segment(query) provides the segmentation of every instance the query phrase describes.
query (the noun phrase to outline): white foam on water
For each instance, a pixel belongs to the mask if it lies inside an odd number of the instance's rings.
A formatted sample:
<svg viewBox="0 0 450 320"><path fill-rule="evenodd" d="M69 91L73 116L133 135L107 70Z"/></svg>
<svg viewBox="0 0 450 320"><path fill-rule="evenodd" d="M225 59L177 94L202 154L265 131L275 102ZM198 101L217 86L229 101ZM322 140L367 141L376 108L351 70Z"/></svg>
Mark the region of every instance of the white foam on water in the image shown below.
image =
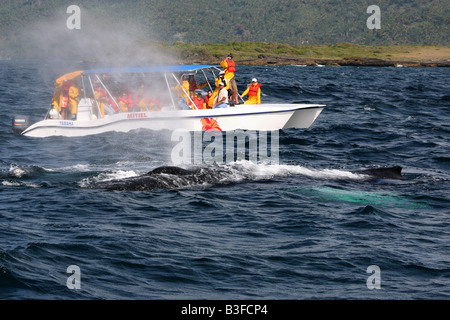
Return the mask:
<svg viewBox="0 0 450 320"><path fill-rule="evenodd" d="M90 185L95 183L108 181L128 178L137 176L140 174L135 171L131 170L116 170L118 171L102 172L95 176L82 179L78 184L82 187L86 187Z"/></svg>
<svg viewBox="0 0 450 320"><path fill-rule="evenodd" d="M237 162L226 164L225 167L229 167L233 171L236 178L242 177L243 178L266 179L274 177L282 177L294 175L301 175L317 179L344 179L361 180L366 178L366 176L339 169L314 169L308 168L298 165L284 165L262 164L258 164L248 161L237 161Z"/></svg>

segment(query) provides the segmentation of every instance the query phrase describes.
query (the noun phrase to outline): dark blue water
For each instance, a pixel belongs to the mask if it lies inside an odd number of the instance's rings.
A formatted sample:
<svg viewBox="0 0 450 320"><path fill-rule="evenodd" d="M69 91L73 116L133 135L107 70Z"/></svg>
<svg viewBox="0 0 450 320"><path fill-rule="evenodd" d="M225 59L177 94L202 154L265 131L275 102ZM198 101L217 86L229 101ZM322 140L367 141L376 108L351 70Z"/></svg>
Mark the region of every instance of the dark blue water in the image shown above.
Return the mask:
<svg viewBox="0 0 450 320"><path fill-rule="evenodd" d="M280 165L257 164L246 161L224 164L231 172L221 183L142 192L97 190L85 188L94 182L137 175L163 165L170 165L173 145L170 132L137 131L129 133L111 133L79 138L30 138L13 135L11 128L12 114L27 114L35 121L43 117L51 100L54 79L72 69L43 62L0 61L0 299L394 299L450 299L450 97L448 68L385 68L270 66L239 67L237 77L240 93L253 76L262 83L263 102L298 102L327 104L326 108L310 129L280 131ZM370 180L353 178L349 170L402 165L405 180ZM77 265L81 272L79 289L69 289L67 267ZM368 289L368 266L379 266L378 289Z"/></svg>

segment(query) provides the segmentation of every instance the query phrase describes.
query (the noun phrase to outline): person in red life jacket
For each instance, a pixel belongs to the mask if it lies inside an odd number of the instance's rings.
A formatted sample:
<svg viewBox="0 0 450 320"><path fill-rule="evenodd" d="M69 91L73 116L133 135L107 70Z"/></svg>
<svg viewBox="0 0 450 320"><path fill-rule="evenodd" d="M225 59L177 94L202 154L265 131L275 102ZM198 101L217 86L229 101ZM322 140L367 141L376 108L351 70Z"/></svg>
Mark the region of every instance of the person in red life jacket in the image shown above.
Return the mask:
<svg viewBox="0 0 450 320"><path fill-rule="evenodd" d="M208 90L207 94L204 99L205 100L206 108L210 109L209 105L209 101L213 94L212 90Z"/></svg>
<svg viewBox="0 0 450 320"><path fill-rule="evenodd" d="M222 131L217 121L213 118L203 118L201 119L202 127L202 131Z"/></svg>
<svg viewBox="0 0 450 320"><path fill-rule="evenodd" d="M70 117L69 98L69 90L71 85L70 81L64 79L61 92L60 107L61 118L64 120L68 120Z"/></svg>
<svg viewBox="0 0 450 320"><path fill-rule="evenodd" d="M194 92L198 89L201 89L205 87L208 83L209 82L206 82L202 84L198 84L196 80L195 79L194 75L189 75L188 79L189 85L189 92Z"/></svg>
<svg viewBox="0 0 450 320"><path fill-rule="evenodd" d="M239 104L238 97L238 91L236 82L235 78L236 66L235 62L233 59L233 55L230 53L220 64L223 68L225 72L225 77L229 83L230 88L231 92L231 98L230 100L236 104Z"/></svg>
<svg viewBox="0 0 450 320"><path fill-rule="evenodd" d="M248 98L245 102L245 104L261 104L261 88L260 90L261 85L262 84L258 83L256 78L253 78L251 83L247 89L246 89L242 95L242 97L248 94Z"/></svg>

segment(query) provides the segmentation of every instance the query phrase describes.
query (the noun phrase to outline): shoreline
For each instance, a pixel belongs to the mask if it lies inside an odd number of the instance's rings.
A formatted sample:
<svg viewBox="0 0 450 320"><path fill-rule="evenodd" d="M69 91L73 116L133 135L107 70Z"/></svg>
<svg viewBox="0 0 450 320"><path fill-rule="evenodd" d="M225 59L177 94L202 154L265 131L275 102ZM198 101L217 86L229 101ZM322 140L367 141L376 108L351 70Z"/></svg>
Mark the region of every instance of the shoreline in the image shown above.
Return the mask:
<svg viewBox="0 0 450 320"><path fill-rule="evenodd" d="M381 67L450 67L450 59L446 60L388 60L373 58L368 58L352 57L340 59L308 58L285 56L272 56L268 57L264 56L259 56L261 57L246 59L234 59L236 64L245 65L256 65L260 66L267 65L288 65L311 66L338 66ZM183 64L219 64L221 60L215 59L183 59L178 61Z"/></svg>
<svg viewBox="0 0 450 320"><path fill-rule="evenodd" d="M246 65L301 65L312 66L316 65L333 66L357 66L390 67L404 66L409 67L450 67L450 46L424 45L403 45L381 46L359 45L348 43L341 43L333 45L309 45L295 46L286 44L253 42L232 43L225 44L196 44L176 43L172 47L166 46L165 48L174 54L184 63L197 63L214 64L220 62L228 53L232 53L237 64Z"/></svg>

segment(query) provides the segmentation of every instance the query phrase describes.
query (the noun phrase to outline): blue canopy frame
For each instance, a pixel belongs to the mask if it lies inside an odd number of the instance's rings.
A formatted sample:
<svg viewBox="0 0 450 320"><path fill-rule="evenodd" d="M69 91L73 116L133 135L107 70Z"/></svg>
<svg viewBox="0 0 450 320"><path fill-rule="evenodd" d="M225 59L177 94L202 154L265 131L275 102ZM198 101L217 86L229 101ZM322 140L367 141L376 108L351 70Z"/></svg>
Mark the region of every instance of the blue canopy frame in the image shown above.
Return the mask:
<svg viewBox="0 0 450 320"><path fill-rule="evenodd" d="M117 73L133 73L142 72L146 73L151 72L188 72L195 71L200 69L213 68L218 66L212 65L164 65L162 66L139 67L117 68L104 68L87 70L82 73L87 74L94 74Z"/></svg>

